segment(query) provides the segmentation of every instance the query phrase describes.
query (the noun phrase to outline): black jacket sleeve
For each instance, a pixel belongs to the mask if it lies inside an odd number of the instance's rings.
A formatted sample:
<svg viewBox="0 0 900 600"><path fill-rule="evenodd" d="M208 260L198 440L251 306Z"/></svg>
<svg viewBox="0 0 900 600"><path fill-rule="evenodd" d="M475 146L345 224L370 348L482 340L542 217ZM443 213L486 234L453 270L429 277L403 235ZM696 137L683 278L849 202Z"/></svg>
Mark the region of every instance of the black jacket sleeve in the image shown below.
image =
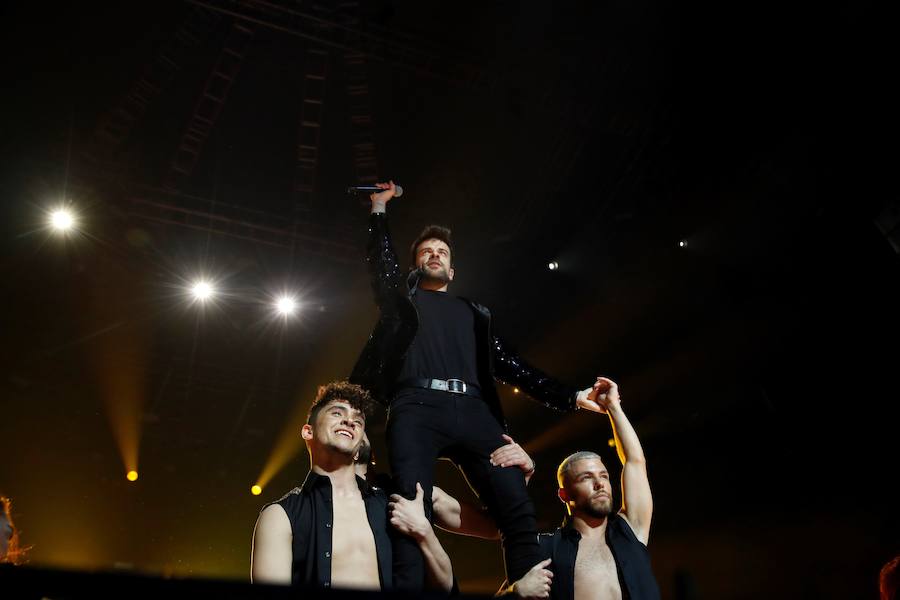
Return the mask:
<svg viewBox="0 0 900 600"><path fill-rule="evenodd" d="M506 384L515 386L545 406L562 411L575 411L575 401L578 390L555 379L531 365L514 352L497 336L492 336L492 348L494 375L496 379Z"/></svg>
<svg viewBox="0 0 900 600"><path fill-rule="evenodd" d="M366 252L366 260L376 304L384 311L391 308L399 295L403 297L406 293L405 283L406 275L401 268L392 244L386 213L372 213L369 220L368 237Z"/></svg>

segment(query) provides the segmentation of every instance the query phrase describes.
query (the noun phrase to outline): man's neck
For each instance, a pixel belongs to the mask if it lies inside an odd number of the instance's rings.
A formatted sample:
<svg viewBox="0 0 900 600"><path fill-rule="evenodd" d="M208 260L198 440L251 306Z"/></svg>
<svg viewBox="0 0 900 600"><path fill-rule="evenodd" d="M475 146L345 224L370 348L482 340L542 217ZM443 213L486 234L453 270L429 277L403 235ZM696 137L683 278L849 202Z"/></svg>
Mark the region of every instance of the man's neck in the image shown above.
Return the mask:
<svg viewBox="0 0 900 600"><path fill-rule="evenodd" d="M447 292L448 290L449 282L443 281L444 280L432 279L423 277L420 281L418 287L425 290L432 291Z"/></svg>
<svg viewBox="0 0 900 600"><path fill-rule="evenodd" d="M581 534L582 538L605 538L605 533L608 522L608 517L597 517L582 513L576 512L571 515L572 526Z"/></svg>
<svg viewBox="0 0 900 600"><path fill-rule="evenodd" d="M311 470L319 475L326 476L330 478L332 489L332 493L336 495L358 493L359 491L356 478L357 476L355 466L351 457L333 457L330 459L322 459L317 457L312 460Z"/></svg>

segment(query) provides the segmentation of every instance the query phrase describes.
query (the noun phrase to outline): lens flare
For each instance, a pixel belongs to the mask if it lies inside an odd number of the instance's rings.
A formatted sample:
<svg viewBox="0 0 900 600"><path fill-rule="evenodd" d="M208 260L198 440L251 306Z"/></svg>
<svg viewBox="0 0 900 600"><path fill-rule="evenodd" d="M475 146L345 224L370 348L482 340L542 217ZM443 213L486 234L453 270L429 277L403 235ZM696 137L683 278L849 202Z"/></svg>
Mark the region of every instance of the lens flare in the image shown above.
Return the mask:
<svg viewBox="0 0 900 600"><path fill-rule="evenodd" d="M198 281L191 287L191 292L196 300L203 301L211 298L215 292L215 291L211 284L205 281Z"/></svg>
<svg viewBox="0 0 900 600"><path fill-rule="evenodd" d="M287 296L280 296L276 302L276 308L278 313L286 317L294 314L298 307L298 303L293 297Z"/></svg>
<svg viewBox="0 0 900 600"><path fill-rule="evenodd" d="M52 212L50 216L50 222L52 227L60 231L68 231L73 227L75 222L74 217L71 212L65 209L59 209Z"/></svg>

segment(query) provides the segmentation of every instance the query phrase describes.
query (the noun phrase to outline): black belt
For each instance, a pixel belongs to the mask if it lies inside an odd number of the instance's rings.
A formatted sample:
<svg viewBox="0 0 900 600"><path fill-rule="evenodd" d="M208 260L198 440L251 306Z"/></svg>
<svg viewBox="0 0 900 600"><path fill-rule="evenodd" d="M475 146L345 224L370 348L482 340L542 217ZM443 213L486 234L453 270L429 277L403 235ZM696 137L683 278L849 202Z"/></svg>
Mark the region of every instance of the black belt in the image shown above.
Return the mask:
<svg viewBox="0 0 900 600"><path fill-rule="evenodd" d="M399 389L411 387L436 390L452 393L480 397L480 388L477 384L470 383L457 379L450 379L446 380L422 378L410 378L398 382L395 388Z"/></svg>

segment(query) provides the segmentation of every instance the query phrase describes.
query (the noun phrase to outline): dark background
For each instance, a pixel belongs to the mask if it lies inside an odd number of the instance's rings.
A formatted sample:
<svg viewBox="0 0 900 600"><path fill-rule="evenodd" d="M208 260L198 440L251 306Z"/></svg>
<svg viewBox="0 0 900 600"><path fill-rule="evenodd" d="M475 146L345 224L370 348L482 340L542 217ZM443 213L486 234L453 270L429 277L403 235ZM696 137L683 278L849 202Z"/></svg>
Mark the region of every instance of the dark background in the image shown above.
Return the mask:
<svg viewBox="0 0 900 600"><path fill-rule="evenodd" d="M875 598L878 568L899 551L896 444L900 256L897 251L895 161L893 35L869 2L831 4L618 2L383 2L363 3L353 28L403 45L411 58L372 50L366 65L380 177L402 183L406 194L388 206L397 246L401 253L425 223L443 223L454 229L455 292L491 306L498 329L525 357L559 378L585 388L598 373L615 378L646 450L656 505L650 547L664 598ZM342 190L355 179L343 50L331 46L315 194L310 211L295 209L296 147L309 39L259 25L191 176L166 180L182 133L234 20L226 13L174 2L23 4L3 7L2 218L3 337L0 490L11 498L32 565L246 580L252 527L259 507L301 481L309 466L297 433L317 384L347 375L376 318L362 260L367 207ZM597 414L556 414L501 386L513 436L531 451L539 467L531 486L542 528L554 528L564 513L555 495L554 466L572 450L596 449L614 466L608 421ZM183 23L199 17L205 29L121 140L112 143L98 134ZM503 577L498 545L442 535L465 592L493 592ZM236 221L311 232L301 243L274 245L275 234L227 235L211 225L218 214ZM47 212L64 201L78 215L77 231L61 237L46 228ZM191 305L184 288L200 274L217 282L221 292L212 305ZM297 319L273 318L269 295L293 289L303 304ZM464 498L469 492L454 468L441 463L438 484ZM340 21L340 8L284 1L278 5ZM140 480L124 480L130 447L138 448ZM186 228L174 205L206 215ZM240 13L253 3L214 2ZM370 426L379 450L383 416ZM170 208L148 217L147 205Z"/></svg>

